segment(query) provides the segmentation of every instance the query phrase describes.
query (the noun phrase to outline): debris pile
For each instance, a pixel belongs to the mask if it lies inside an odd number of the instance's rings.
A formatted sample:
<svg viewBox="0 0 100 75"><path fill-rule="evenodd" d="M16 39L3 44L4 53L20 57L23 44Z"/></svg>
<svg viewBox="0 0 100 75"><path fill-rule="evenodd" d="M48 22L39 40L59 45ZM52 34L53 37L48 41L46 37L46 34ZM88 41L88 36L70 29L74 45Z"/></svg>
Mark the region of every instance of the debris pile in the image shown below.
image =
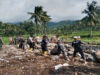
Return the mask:
<svg viewBox="0 0 100 75"><path fill-rule="evenodd" d="M66 56L70 59L68 60L64 60L61 55L59 56L53 56L49 54L48 56L42 56L41 53L41 49L37 49L32 52L29 52L31 51L27 49L25 50L20 49L13 45L4 45L1 51L0 52L0 75L100 75L100 64L96 62L98 61L96 60L100 60L100 50L98 51L85 51L85 55L87 59L88 64L84 65L79 59L80 59L80 55L77 54L77 61L73 62L71 60L73 52L73 48L69 45L65 44L67 45L64 45L67 55ZM49 50L52 50L54 48L55 44L51 44L47 46L49 47Z"/></svg>

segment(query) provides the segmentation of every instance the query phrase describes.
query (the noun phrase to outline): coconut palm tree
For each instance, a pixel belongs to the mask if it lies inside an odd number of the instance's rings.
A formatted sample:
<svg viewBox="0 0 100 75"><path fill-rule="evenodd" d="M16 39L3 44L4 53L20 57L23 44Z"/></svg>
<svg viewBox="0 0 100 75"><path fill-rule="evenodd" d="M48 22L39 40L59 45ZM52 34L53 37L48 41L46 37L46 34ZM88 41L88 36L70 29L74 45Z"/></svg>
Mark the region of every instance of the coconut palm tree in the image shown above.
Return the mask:
<svg viewBox="0 0 100 75"><path fill-rule="evenodd" d="M31 21L34 17L35 27L35 34L37 34L38 36L39 31L38 33L39 27L39 25L38 27L40 20L40 16L43 11L42 6L36 6L33 14L33 12L29 12L27 13L31 15L30 19Z"/></svg>
<svg viewBox="0 0 100 75"><path fill-rule="evenodd" d="M98 16L96 10L97 12L97 5L96 7L97 2L96 1L92 1L92 3L87 3L87 9L86 9L81 13L84 13L88 15L80 21L88 22L86 23L89 25L91 25L91 37L92 35L92 27L97 25L98 21Z"/></svg>
<svg viewBox="0 0 100 75"><path fill-rule="evenodd" d="M47 21L48 23L51 19L50 16L47 15L47 12L43 11L41 14L41 21L43 25L43 33L46 34L47 30L46 31L47 27Z"/></svg>

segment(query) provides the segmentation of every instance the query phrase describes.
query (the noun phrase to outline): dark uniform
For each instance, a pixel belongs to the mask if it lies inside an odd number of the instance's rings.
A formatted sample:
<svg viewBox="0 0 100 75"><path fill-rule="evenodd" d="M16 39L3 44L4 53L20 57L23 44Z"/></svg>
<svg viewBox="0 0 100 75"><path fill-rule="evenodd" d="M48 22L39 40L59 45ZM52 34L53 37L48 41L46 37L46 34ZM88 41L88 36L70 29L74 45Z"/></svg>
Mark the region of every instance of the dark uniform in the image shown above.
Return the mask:
<svg viewBox="0 0 100 75"><path fill-rule="evenodd" d="M34 37L30 36L28 40L28 43L30 47L30 50L34 50L35 48L35 41Z"/></svg>
<svg viewBox="0 0 100 75"><path fill-rule="evenodd" d="M74 57L77 55L75 54L79 52L80 53L82 58L85 59L84 55L81 44L84 44L80 41L78 40L74 40L76 41L72 42L72 45L74 48L73 58Z"/></svg>
<svg viewBox="0 0 100 75"><path fill-rule="evenodd" d="M45 52L43 51L48 51L47 46L47 39L43 39L41 43L42 51Z"/></svg>
<svg viewBox="0 0 100 75"><path fill-rule="evenodd" d="M22 48L24 51L24 44L25 40L21 38L19 40L19 48Z"/></svg>

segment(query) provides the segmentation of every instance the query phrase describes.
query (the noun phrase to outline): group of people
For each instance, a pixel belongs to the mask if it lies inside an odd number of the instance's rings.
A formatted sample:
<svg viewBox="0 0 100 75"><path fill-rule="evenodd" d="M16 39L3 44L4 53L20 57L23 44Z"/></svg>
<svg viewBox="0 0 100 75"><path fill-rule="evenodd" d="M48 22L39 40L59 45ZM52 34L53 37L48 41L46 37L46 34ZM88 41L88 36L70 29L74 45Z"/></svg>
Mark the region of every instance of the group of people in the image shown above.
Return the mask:
<svg viewBox="0 0 100 75"><path fill-rule="evenodd" d="M12 44L17 45L17 47L22 48L24 51L24 46L25 38L24 37L20 35L20 36L15 37L17 38L9 37L9 45L14 45Z"/></svg>
<svg viewBox="0 0 100 75"><path fill-rule="evenodd" d="M50 54L53 55L58 55L58 56L62 53L63 56L65 60L67 59L66 54L66 53L62 44L62 41L59 35L57 35L55 40L54 41L52 36L50 39L49 39L47 35L45 35L43 36L41 41L40 42L39 37L35 37L31 35L30 36L27 40L27 44L29 44L30 49L31 53L35 48L35 44L37 44L41 45L42 55L46 56L48 53L48 43L56 43L56 47L55 45L56 50L51 50ZM74 49L72 61L74 62L75 60L76 54L79 53L80 53L82 60L83 58L84 63L86 63L86 61L82 48L81 44L85 44L84 43L80 41L78 36L75 36L74 39L73 43L72 41L72 46ZM24 37L20 36L21 37L18 37L14 39L15 40L14 44L15 42L16 45L18 45L18 47L23 49L24 51L24 44L25 40ZM12 41L13 39L11 37L10 40L10 44L14 43Z"/></svg>

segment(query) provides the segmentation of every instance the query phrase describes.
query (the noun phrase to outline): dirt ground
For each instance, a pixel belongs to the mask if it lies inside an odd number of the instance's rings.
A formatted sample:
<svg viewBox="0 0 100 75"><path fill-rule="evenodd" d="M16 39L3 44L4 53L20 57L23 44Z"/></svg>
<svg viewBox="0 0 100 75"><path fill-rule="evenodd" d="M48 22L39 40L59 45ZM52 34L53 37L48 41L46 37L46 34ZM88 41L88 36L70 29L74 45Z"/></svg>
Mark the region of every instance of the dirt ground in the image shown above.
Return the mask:
<svg viewBox="0 0 100 75"><path fill-rule="evenodd" d="M38 50L34 50L36 51L31 52L28 50L22 51L24 50L19 49L15 46L7 45L5 45L0 52L0 75L100 75L100 64L98 63L88 62L88 64L84 65L82 61L76 60L78 61L72 62L71 60L67 61L69 60L65 60L60 57L59 59L53 60L52 57L54 57L50 55L46 56L42 56L40 55L40 51ZM65 64L63 63L67 63L70 65L68 66L59 68L61 69L55 70L55 66L59 64ZM70 57L69 57L70 59L72 58Z"/></svg>

